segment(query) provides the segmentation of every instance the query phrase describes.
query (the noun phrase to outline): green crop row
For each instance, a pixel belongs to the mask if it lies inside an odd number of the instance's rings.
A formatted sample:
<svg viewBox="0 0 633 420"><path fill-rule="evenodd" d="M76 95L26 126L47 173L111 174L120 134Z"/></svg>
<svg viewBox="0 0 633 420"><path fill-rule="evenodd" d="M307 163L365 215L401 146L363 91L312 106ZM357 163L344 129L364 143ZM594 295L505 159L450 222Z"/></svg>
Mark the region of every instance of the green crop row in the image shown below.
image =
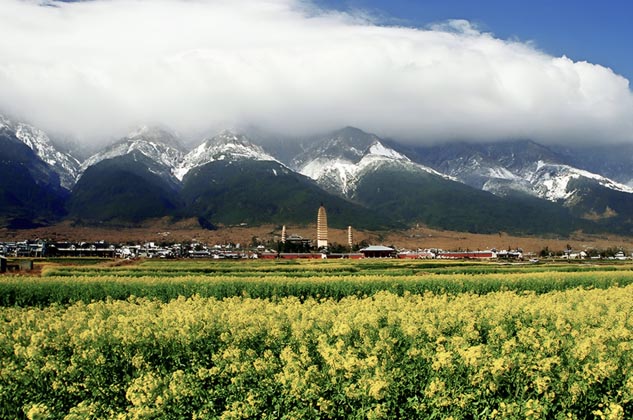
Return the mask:
<svg viewBox="0 0 633 420"><path fill-rule="evenodd" d="M505 273L475 275L465 274L444 275L428 274L405 276L360 275L352 277L339 277L326 275L309 277L265 276L238 277L222 276L182 276L173 278L162 276L130 277L114 275L90 276L35 277L21 276L0 278L0 306L35 306L44 307L54 303L67 304L80 301L87 302L109 298L123 300L132 296L153 298L166 302L181 296L188 297L196 295L221 299L237 296L246 296L255 298L272 299L294 296L301 299L314 298L330 298L338 300L348 296L371 296L381 291L387 291L400 295L405 293L422 294L428 292L454 294L466 293L483 294L501 291L532 291L540 294L552 291L579 288L606 288L633 284L633 271L596 271L592 272L563 272Z"/></svg>
<svg viewBox="0 0 633 420"><path fill-rule="evenodd" d="M178 261L174 262L167 261L163 262L146 261L136 265L129 265L118 267L98 266L49 266L44 269L43 276L91 276L95 277L106 276L137 277L155 276L162 277L173 277L203 275L212 275L232 277L317 277L325 275L339 277L369 275L393 277L408 276L425 273L452 275L461 274L479 275L484 274L507 273L572 272L615 271L632 271L633 266L629 264L623 265L557 264L531 265L527 264L467 263L443 262L435 263L390 261L392 262L361 262L333 263L329 262L294 264L288 264L284 262L217 262L213 261L199 262Z"/></svg>

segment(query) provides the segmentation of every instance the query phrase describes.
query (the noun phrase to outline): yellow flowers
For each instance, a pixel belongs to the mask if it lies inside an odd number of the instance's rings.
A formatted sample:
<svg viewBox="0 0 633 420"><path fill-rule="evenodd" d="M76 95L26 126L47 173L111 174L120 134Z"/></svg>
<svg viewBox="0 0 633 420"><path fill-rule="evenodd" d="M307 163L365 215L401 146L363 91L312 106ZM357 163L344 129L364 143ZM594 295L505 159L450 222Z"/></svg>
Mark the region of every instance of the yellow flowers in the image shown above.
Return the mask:
<svg viewBox="0 0 633 420"><path fill-rule="evenodd" d="M435 360L434 360L432 365L433 369L437 371L443 368L450 368L452 365L452 353L448 351L439 350L436 354Z"/></svg>
<svg viewBox="0 0 633 420"><path fill-rule="evenodd" d="M600 408L602 409L592 411L592 414L596 416L596 418L603 420L624 420L625 416L624 410L622 406L616 403L609 403L605 408L601 403Z"/></svg>
<svg viewBox="0 0 633 420"><path fill-rule="evenodd" d="M467 418L631 418L633 407L633 316L633 286L588 290L576 289L543 294L507 292L447 295L379 292L370 297L347 297L337 300L287 297L267 300L238 297L223 299L197 297L180 298L164 303L143 297L41 308L0 308L0 418L235 418Z"/></svg>
<svg viewBox="0 0 633 420"><path fill-rule="evenodd" d="M46 405L42 404L32 404L26 411L26 415L27 419L32 420L42 420L50 418L50 411Z"/></svg>

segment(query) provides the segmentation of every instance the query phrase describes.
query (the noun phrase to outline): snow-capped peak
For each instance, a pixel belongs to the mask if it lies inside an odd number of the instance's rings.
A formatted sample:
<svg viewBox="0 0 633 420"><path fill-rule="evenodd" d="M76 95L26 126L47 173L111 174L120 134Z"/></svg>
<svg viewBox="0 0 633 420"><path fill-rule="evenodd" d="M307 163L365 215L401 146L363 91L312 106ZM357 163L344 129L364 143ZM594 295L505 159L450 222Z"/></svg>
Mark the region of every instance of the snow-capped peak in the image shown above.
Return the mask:
<svg viewBox="0 0 633 420"><path fill-rule="evenodd" d="M327 189L340 193L346 196L352 195L358 182L364 175L377 170L384 165L396 166L403 170L418 172L424 172L447 178L446 176L430 168L413 162L406 156L384 145L377 136L348 127L335 133L324 140L315 144L295 161L295 165L302 174L311 178Z"/></svg>
<svg viewBox="0 0 633 420"><path fill-rule="evenodd" d="M267 153L259 146L252 143L249 138L244 135L234 133L228 130L224 130L215 136L206 140L186 155L179 167L175 170L175 175L178 179L182 180L187 173L194 168L216 161L223 160L233 161L246 160L273 161L278 162L274 157Z"/></svg>
<svg viewBox="0 0 633 420"><path fill-rule="evenodd" d="M12 121L0 114L0 128L5 127L14 132L15 136L26 145L33 150L38 157L52 167L52 168L59 176L61 186L69 190L75 184L79 170L79 163L75 158L68 154L60 151L56 148L49 137L44 131L25 123Z"/></svg>
<svg viewBox="0 0 633 420"><path fill-rule="evenodd" d="M109 146L102 151L92 156L82 163L81 168L83 172L89 167L104 160L129 154L135 151L138 151L154 161L167 167L172 171L176 168L182 159L184 153L181 145L176 135L162 128L146 126L141 126L119 141Z"/></svg>
<svg viewBox="0 0 633 420"><path fill-rule="evenodd" d="M133 140L143 140L149 142L156 142L165 144L180 151L184 151L184 149L177 134L166 128L143 125L128 134L124 139Z"/></svg>

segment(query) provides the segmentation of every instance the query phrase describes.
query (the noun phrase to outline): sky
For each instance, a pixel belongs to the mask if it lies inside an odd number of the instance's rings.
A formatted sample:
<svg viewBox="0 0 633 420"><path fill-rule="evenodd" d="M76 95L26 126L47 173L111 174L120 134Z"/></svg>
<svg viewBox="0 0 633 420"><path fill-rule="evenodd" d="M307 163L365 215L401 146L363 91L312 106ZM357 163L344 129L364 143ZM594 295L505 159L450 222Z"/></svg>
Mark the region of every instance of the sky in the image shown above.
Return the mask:
<svg viewBox="0 0 633 420"><path fill-rule="evenodd" d="M94 0L82 2L62 2L51 0L0 0L0 112L28 121L55 135L66 135L94 143L122 136L141 124L162 124L188 136L230 128L250 127L291 136L308 135L351 125L373 133L411 143L529 139L548 144L576 142L633 142L632 48L632 1L520 1L236 0Z"/></svg>
<svg viewBox="0 0 633 420"><path fill-rule="evenodd" d="M322 6L344 11L363 11L380 17L384 22L422 28L434 23L452 19L464 19L503 39L515 39L533 43L539 49L553 55L564 55L576 61L583 60L603 65L626 77L629 81L633 80L633 20L633 1L623 0L476 0L318 0Z"/></svg>

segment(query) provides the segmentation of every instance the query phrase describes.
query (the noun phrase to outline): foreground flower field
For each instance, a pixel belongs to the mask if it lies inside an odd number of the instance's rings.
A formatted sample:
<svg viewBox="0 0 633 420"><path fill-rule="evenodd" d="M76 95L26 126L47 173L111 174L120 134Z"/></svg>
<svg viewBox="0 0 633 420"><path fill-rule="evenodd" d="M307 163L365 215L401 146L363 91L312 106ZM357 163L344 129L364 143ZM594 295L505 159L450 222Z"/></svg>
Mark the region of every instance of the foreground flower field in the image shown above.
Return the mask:
<svg viewBox="0 0 633 420"><path fill-rule="evenodd" d="M142 297L32 306L8 306L0 309L0 418L130 419L153 418L284 418L291 419L342 418L399 418L624 419L633 416L633 285L601 288L572 288L547 292L523 291L396 293L382 290L368 296L327 297L293 296L263 299L240 296L223 298L193 296L164 300Z"/></svg>

